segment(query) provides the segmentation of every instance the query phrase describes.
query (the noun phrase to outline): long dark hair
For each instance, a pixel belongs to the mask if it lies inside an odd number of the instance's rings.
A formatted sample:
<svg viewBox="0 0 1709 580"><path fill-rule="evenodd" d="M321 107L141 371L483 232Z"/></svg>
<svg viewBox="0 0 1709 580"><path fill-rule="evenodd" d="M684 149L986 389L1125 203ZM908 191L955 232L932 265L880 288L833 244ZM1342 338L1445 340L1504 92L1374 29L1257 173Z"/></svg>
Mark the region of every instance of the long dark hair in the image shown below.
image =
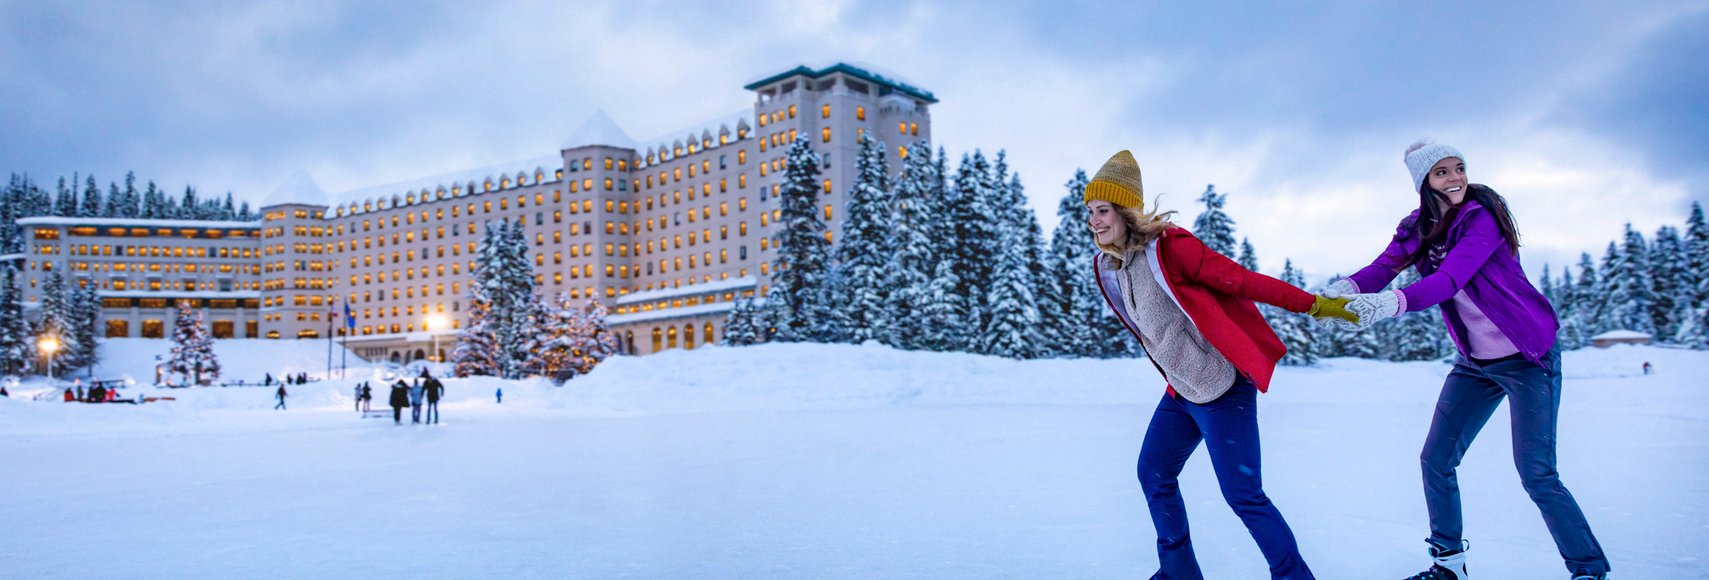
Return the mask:
<svg viewBox="0 0 1709 580"><path fill-rule="evenodd" d="M1414 264L1425 264L1432 248L1445 243L1450 226L1454 221L1465 201L1476 201L1494 216L1501 234L1513 254L1517 255L1520 244L1520 236L1514 220L1503 197L1487 186L1479 184L1470 184L1461 205L1448 207L1448 197L1424 182L1419 188L1420 206L1417 220L1413 223L1413 230L1422 240L1412 257Z"/></svg>

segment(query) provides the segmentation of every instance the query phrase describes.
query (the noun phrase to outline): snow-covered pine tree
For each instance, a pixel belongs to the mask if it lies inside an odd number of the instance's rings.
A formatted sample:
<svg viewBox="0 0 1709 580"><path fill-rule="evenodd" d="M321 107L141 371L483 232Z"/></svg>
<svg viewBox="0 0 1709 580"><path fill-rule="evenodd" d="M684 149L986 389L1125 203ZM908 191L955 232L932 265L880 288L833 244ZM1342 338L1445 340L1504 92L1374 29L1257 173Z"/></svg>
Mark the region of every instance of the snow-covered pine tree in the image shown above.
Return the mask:
<svg viewBox="0 0 1709 580"><path fill-rule="evenodd" d="M1307 366L1315 364L1318 358L1316 350L1315 323L1310 317L1267 305L1260 305L1268 308L1264 313L1267 320L1287 349L1280 363L1291 366ZM1293 267L1290 259L1285 259L1284 268L1279 279L1298 288L1304 288L1306 284L1303 272ZM1250 249L1250 244L1243 244L1245 249Z"/></svg>
<svg viewBox="0 0 1709 580"><path fill-rule="evenodd" d="M1570 267L1563 268L1561 280L1554 285L1556 298L1550 300L1559 320L1558 342L1562 350L1572 350L1583 347L1587 342L1588 338L1579 322L1578 307L1575 299L1576 291L1576 284L1572 276Z"/></svg>
<svg viewBox="0 0 1709 580"><path fill-rule="evenodd" d="M944 258L953 261L958 277L953 295L959 297L964 318L950 322L956 327L944 329L944 336L958 335L960 342L949 349L970 352L981 352L979 334L988 324L989 314L983 293L994 284L992 258L1000 248L1000 236L990 189L991 167L982 152L976 149L971 155L963 154L952 183L948 185L942 208L947 232L953 232L953 239L944 241L948 247Z"/></svg>
<svg viewBox="0 0 1709 580"><path fill-rule="evenodd" d="M884 145L863 134L860 138L860 149L856 164L856 179L848 194L837 263L836 308L840 321L840 337L855 344L878 339L892 327L887 306L891 290L886 277L892 250L894 215L887 172Z"/></svg>
<svg viewBox="0 0 1709 580"><path fill-rule="evenodd" d="M1084 203L1084 193L1089 180L1083 169L1076 169L1074 176L1064 184L1065 194L1059 201L1057 212L1058 222L1053 231L1044 269L1049 277L1040 305L1043 324L1059 328L1057 355L1064 356L1108 358L1128 352L1129 335L1118 319L1108 311L1094 276L1094 260L1099 252L1087 226L1089 214Z"/></svg>
<svg viewBox="0 0 1709 580"><path fill-rule="evenodd" d="M166 371L178 377L178 384L185 386L210 384L219 378L221 367L213 349L213 339L205 330L201 312L192 309L188 301L180 301L172 339L171 355L166 363Z"/></svg>
<svg viewBox="0 0 1709 580"><path fill-rule="evenodd" d="M1681 277L1676 318L1681 322L1673 338L1674 342L1696 349L1709 349L1709 229L1700 203L1694 201L1687 219L1685 232L1681 241L1684 258L1683 273Z"/></svg>
<svg viewBox="0 0 1709 580"><path fill-rule="evenodd" d="M78 211L77 202L77 198L72 188L67 187L65 179L61 177L58 183L54 201L53 215L61 217L71 217L77 215Z"/></svg>
<svg viewBox="0 0 1709 580"><path fill-rule="evenodd" d="M248 201L242 201L235 218L240 221L253 221L256 217L251 209Z"/></svg>
<svg viewBox="0 0 1709 580"><path fill-rule="evenodd" d="M1444 359L1455 351L1452 340L1441 320L1440 306L1423 310L1405 313L1391 323L1389 339L1388 359L1395 361L1423 361ZM1418 282L1419 276L1414 268L1401 274L1391 288L1399 288Z"/></svg>
<svg viewBox="0 0 1709 580"><path fill-rule="evenodd" d="M1236 248L1234 236L1234 220L1225 213L1223 209L1227 199L1227 194L1217 194L1213 184L1208 186L1198 201L1205 203L1205 208L1195 220L1192 232L1208 248L1230 258L1235 255Z"/></svg>
<svg viewBox="0 0 1709 580"><path fill-rule="evenodd" d="M756 325L756 310L753 298L745 296L737 299L727 316L725 325L724 344L732 346L747 346L762 342L760 329Z"/></svg>
<svg viewBox="0 0 1709 580"><path fill-rule="evenodd" d="M213 219L224 220L232 220L236 219L236 209L234 202L233 194L228 191L223 202L220 206L218 215Z"/></svg>
<svg viewBox="0 0 1709 580"><path fill-rule="evenodd" d="M193 187L187 186L178 206L177 218L182 219L200 219L199 213L201 204L197 195Z"/></svg>
<svg viewBox="0 0 1709 580"><path fill-rule="evenodd" d="M576 376L588 374L599 364L617 352L617 341L615 335L610 332L607 320L608 312L602 303L590 297L580 312L581 325L575 335L578 339L571 349L569 362L570 368Z"/></svg>
<svg viewBox="0 0 1709 580"><path fill-rule="evenodd" d="M817 202L819 189L820 161L805 139L798 139L786 150L785 175L779 191L781 228L776 237L778 259L773 274L773 287L767 301L774 318L777 340L788 342L822 342L827 340L834 313L828 302L826 278L830 264L830 241L826 239L826 228L820 217Z"/></svg>
<svg viewBox="0 0 1709 580"><path fill-rule="evenodd" d="M77 215L81 217L96 217L100 215L103 201L99 187L83 187ZM74 189L79 188L78 177L75 173L69 185Z"/></svg>
<svg viewBox="0 0 1709 580"><path fill-rule="evenodd" d="M539 301L534 304L536 311L533 318L536 322L529 349L532 354L525 371L530 374L549 378L560 384L569 375L566 371L571 348L575 343L574 334L580 331L581 314L565 293L560 292L549 301Z"/></svg>
<svg viewBox="0 0 1709 580"><path fill-rule="evenodd" d="M990 191L995 211L985 218L996 222L998 243L993 254L983 258L990 262L992 282L983 293L987 315L977 345L980 352L1016 359L1034 358L1040 352L1040 346L1035 337L1046 332L1041 327L1035 295L1034 263L1038 241L1028 227L1027 221L1035 221L1020 190L1018 181L1000 184ZM1003 153L999 151L997 174L1007 173Z"/></svg>
<svg viewBox="0 0 1709 580"><path fill-rule="evenodd" d="M23 311L22 292L17 283L16 270L10 266L0 266L0 376L19 376L27 372L35 352L33 337Z"/></svg>
<svg viewBox="0 0 1709 580"><path fill-rule="evenodd" d="M65 354L68 368L86 368L97 362L97 327L101 306L93 285L83 285L69 288L68 303L69 308L68 321L70 331L74 339L75 349L68 349Z"/></svg>
<svg viewBox="0 0 1709 580"><path fill-rule="evenodd" d="M1635 331L1653 335L1657 332L1652 315L1652 306L1655 301L1648 250L1642 236L1628 223L1625 228L1624 245L1614 256L1611 267L1604 270L1610 303L1607 318L1614 328Z"/></svg>
<svg viewBox="0 0 1709 580"><path fill-rule="evenodd" d="M59 272L54 271L44 275L41 298L41 314L36 327L36 336L53 336L59 341L60 347L52 362L54 373L63 376L68 370L75 369L76 357L86 347L78 342L78 333L76 327L76 315L72 303L72 297L63 277Z"/></svg>
<svg viewBox="0 0 1709 580"><path fill-rule="evenodd" d="M1678 228L1664 225L1658 229L1649 248L1649 260L1651 269L1652 291L1654 298L1650 311L1656 331L1655 339L1659 342L1671 342L1682 321L1675 319L1679 303L1681 286L1684 282L1686 257Z"/></svg>
<svg viewBox="0 0 1709 580"><path fill-rule="evenodd" d="M1603 314L1607 306L1608 302L1598 270L1588 252L1581 252L1581 259L1578 267L1579 277L1571 292L1575 322L1575 326L1583 333L1586 340L1606 330Z"/></svg>
<svg viewBox="0 0 1709 580"><path fill-rule="evenodd" d="M1259 262L1256 256L1254 248L1248 238L1243 237L1240 246L1239 258L1235 261L1248 271L1260 272Z"/></svg>
<svg viewBox="0 0 1709 580"><path fill-rule="evenodd" d="M458 376L493 375L509 379L521 378L529 365L531 339L535 326L534 316L537 311L534 274L526 256L527 248L522 224L488 223L478 250L469 288L470 322L452 353Z"/></svg>
<svg viewBox="0 0 1709 580"><path fill-rule="evenodd" d="M905 157L891 195L894 218L890 234L892 247L885 273L885 284L890 290L886 302L886 310L892 323L880 340L894 347L905 349L924 349L922 337L928 330L921 314L922 300L938 260L940 227L937 220L942 218L936 207L941 190L941 178L936 174L929 143L922 141L910 147L913 154Z"/></svg>

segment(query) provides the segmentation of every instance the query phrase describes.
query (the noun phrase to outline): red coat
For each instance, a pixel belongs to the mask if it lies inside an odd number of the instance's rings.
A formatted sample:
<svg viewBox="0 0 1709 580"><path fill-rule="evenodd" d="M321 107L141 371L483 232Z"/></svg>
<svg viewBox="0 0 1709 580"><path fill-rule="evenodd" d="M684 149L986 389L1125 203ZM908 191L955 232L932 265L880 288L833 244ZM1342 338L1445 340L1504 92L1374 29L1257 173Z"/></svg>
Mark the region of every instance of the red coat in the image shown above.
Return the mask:
<svg viewBox="0 0 1709 580"><path fill-rule="evenodd" d="M1286 348L1261 315L1253 301L1262 302L1300 313L1309 311L1316 298L1311 294L1274 278L1247 270L1235 262L1211 250L1184 228L1171 227L1145 252L1157 260L1149 265L1155 277L1209 343L1240 372L1250 378L1260 392L1266 392L1276 364L1286 352ZM1115 311L1114 298L1105 292L1106 304ZM1095 259L1093 276L1097 276L1101 260ZM1139 332L1130 326L1137 339Z"/></svg>

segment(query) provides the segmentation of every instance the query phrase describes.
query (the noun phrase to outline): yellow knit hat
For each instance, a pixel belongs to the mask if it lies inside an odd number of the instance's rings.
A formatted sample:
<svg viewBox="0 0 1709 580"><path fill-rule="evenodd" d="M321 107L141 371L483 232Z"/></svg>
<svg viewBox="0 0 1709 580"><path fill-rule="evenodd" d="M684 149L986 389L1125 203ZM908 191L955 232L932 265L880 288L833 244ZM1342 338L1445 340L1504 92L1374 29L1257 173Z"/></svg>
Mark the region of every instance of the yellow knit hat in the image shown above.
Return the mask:
<svg viewBox="0 0 1709 580"><path fill-rule="evenodd" d="M1143 191L1140 168L1130 151L1122 150L1111 157L1100 169L1085 189L1083 201L1087 203L1093 200L1103 200L1121 206L1143 210Z"/></svg>

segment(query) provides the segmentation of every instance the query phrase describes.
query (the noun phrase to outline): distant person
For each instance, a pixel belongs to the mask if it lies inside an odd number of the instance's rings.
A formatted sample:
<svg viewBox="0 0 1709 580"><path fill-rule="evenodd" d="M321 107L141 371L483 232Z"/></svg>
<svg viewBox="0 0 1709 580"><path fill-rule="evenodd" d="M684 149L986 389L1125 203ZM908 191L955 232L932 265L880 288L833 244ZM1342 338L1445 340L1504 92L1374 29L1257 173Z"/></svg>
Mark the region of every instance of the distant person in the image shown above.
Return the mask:
<svg viewBox="0 0 1709 580"><path fill-rule="evenodd" d="M83 388L79 385L75 387L76 391L76 401L85 401L85 394Z"/></svg>
<svg viewBox="0 0 1709 580"><path fill-rule="evenodd" d="M301 385L307 383L307 378L306 373L298 373L298 382L297 384Z"/></svg>
<svg viewBox="0 0 1709 580"><path fill-rule="evenodd" d="M4 386L0 386L0 397L10 397L9 393Z"/></svg>
<svg viewBox="0 0 1709 580"><path fill-rule="evenodd" d="M400 379L391 388L389 399L389 403L394 410L394 424L401 424L401 410L409 404L407 389L409 389L406 382Z"/></svg>
<svg viewBox="0 0 1709 580"><path fill-rule="evenodd" d="M438 404L444 392L444 387L442 383L424 368L422 373L425 396L427 403L427 423L434 424L439 422Z"/></svg>
<svg viewBox="0 0 1709 580"><path fill-rule="evenodd" d="M361 411L362 384L358 383L353 386L353 409L359 412Z"/></svg>
<svg viewBox="0 0 1709 580"><path fill-rule="evenodd" d="M64 402L74 402L76 398L72 388L68 387L64 389L63 398Z"/></svg>
<svg viewBox="0 0 1709 580"><path fill-rule="evenodd" d="M1642 366L1642 370L1644 375L1650 375L1652 372L1652 364L1648 361L1644 361Z"/></svg>
<svg viewBox="0 0 1709 580"><path fill-rule="evenodd" d="M412 410L412 423L420 423L424 392L420 379L418 377L408 389L408 400Z"/></svg>
<svg viewBox="0 0 1709 580"><path fill-rule="evenodd" d="M275 395L278 400L278 402L274 408L276 410L286 409L286 402L287 392L285 386L281 384L278 388Z"/></svg>
<svg viewBox="0 0 1709 580"><path fill-rule="evenodd" d="M1468 577L1464 525L1457 470L1468 448L1504 399L1509 403L1512 456L1524 489L1536 506L1568 571L1578 580L1603 580L1611 565L1592 532L1584 512L1561 481L1557 468L1557 437L1562 395L1561 357L1557 314L1547 298L1532 285L1519 260L1520 237L1506 201L1490 187L1469 182L1466 157L1445 144L1419 142L1406 150L1404 162L1411 174L1411 195L1417 195L1419 208L1401 220L1387 248L1373 262L1350 277L1332 280L1324 295L1353 297L1347 308L1359 315L1358 328L1438 305L1459 355L1439 394L1420 459L1430 535L1427 540L1432 565L1411 580L1464 580ZM1397 275L1410 267L1422 277L1400 289L1384 290Z"/></svg>
<svg viewBox="0 0 1709 580"><path fill-rule="evenodd" d="M498 387L495 392L496 402L498 404L502 404L502 400L503 394L502 387Z"/></svg>
<svg viewBox="0 0 1709 580"><path fill-rule="evenodd" d="M361 383L360 392L360 405L361 411L366 412L370 411L370 405L372 397L371 385L366 381Z"/></svg>

